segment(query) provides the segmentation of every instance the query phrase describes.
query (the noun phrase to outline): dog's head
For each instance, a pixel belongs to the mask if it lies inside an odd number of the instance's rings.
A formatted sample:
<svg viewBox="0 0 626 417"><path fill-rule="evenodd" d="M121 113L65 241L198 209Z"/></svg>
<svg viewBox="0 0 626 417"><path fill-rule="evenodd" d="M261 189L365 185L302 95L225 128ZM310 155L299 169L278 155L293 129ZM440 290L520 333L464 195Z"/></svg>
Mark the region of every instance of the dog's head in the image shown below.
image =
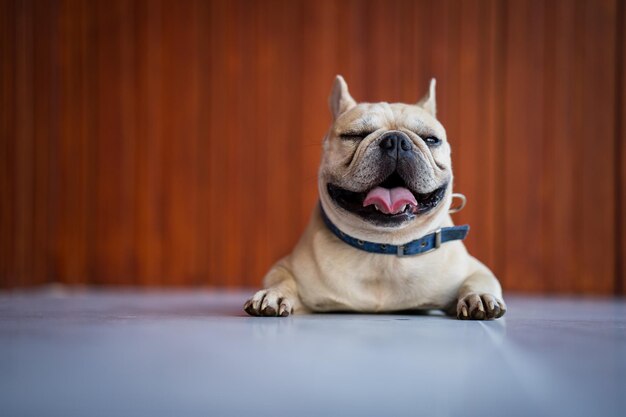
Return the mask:
<svg viewBox="0 0 626 417"><path fill-rule="evenodd" d="M429 91L417 104L385 103L357 103L350 95L345 80L340 76L336 77L329 100L333 121L324 141L322 161L319 174L319 189L322 206L329 217L341 230L359 238L397 244L419 237L446 215L450 205L453 175L451 167L450 150L445 130L436 117L435 80L431 80Z"/></svg>

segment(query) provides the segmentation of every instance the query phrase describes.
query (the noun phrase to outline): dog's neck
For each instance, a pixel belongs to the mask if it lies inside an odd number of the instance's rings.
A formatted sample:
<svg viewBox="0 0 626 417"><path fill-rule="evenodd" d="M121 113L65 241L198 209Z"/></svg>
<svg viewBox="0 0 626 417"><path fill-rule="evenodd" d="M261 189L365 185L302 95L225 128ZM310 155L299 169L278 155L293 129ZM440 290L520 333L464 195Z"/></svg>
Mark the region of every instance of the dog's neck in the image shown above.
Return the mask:
<svg viewBox="0 0 626 417"><path fill-rule="evenodd" d="M331 202L322 198L320 199L321 207L330 221L341 231L357 239L374 242L393 245L400 245L420 238L442 227L449 227L454 225L454 224L448 212L451 200L449 192L448 195L437 210L426 217L416 220L420 223L407 226L390 228L373 225L365 222L351 215L347 216L343 213ZM320 206L315 214L321 220Z"/></svg>
<svg viewBox="0 0 626 417"><path fill-rule="evenodd" d="M449 241L465 239L469 230L469 225L443 227L437 228L434 232L426 234L417 239L397 245L361 240L347 234L330 221L324 210L320 204L320 214L324 223L327 227L338 239L355 248L365 252L386 255L394 255L399 257L412 256L428 253L438 249L445 243Z"/></svg>

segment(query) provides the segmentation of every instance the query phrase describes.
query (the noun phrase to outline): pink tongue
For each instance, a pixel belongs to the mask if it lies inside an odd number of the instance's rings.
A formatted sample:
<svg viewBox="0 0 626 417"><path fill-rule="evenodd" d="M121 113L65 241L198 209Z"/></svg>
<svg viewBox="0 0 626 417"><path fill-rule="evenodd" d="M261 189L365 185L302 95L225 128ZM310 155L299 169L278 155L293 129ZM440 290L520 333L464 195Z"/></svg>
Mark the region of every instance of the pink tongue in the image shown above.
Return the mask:
<svg viewBox="0 0 626 417"><path fill-rule="evenodd" d="M406 188L402 187L398 187L391 189L380 187L376 187L369 192L364 200L363 205L365 207L373 204L377 206L379 210L387 214L396 214L400 212L405 205L417 206L417 202L413 194Z"/></svg>

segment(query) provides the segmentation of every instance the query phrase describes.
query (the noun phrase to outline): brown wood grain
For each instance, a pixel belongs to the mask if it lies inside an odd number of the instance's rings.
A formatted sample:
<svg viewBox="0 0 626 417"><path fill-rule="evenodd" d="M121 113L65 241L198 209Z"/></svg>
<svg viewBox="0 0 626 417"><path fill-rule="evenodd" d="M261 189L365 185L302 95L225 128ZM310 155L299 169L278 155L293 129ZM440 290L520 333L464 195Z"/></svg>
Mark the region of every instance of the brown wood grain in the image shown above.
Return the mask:
<svg viewBox="0 0 626 417"><path fill-rule="evenodd" d="M31 10L33 6L32 2L25 1L16 3L17 14L16 21L15 93L15 110L16 114L14 162L15 166L15 179L14 218L15 224L14 249L16 281L19 285L27 284L27 278L32 274L29 249L33 246L33 224L32 219L34 214L33 199L33 179L32 160L34 152L34 122L33 111L34 95L32 82L33 76L33 57L31 52L33 48L34 39L34 24Z"/></svg>
<svg viewBox="0 0 626 417"><path fill-rule="evenodd" d="M626 3L618 2L616 23L617 29L617 53L618 59L616 73L616 87L621 87L621 91L617 90L616 111L615 138L617 183L616 192L619 197L615 218L616 226L618 232L616 236L617 240L616 255L617 259L616 268L619 275L616 276L616 289L618 294L626 295L626 80L624 76L626 69Z"/></svg>
<svg viewBox="0 0 626 417"><path fill-rule="evenodd" d="M450 108L451 114L463 114L462 118L454 118L459 121L448 128L449 137L453 150L453 156L463 156L452 160L456 171L455 190L467 194L471 199L466 209L454 217L458 223L471 223L472 230L467 240L468 247L473 254L494 269L495 247L495 217L496 139L494 117L496 93L494 86L496 66L495 59L497 55L494 26L481 24L483 19L494 21L493 14L497 12L498 3L477 2L463 2L461 13L464 17L459 23L458 43L459 59L456 73L452 76L459 81L455 95L456 108ZM447 119L449 116L441 115Z"/></svg>
<svg viewBox="0 0 626 417"><path fill-rule="evenodd" d="M136 68L135 66L136 88L135 112L136 116L136 145L138 152L135 168L136 193L134 215L136 219L134 232L136 240L136 282L141 285L151 285L158 284L163 270L163 261L162 250L164 243L162 221L164 208L162 199L163 193L162 184L163 163L162 120L163 110L161 102L162 52L160 45L162 33L161 22L163 10L161 0L144 0L136 3L135 28Z"/></svg>
<svg viewBox="0 0 626 417"><path fill-rule="evenodd" d="M545 28L553 33L546 41L544 70L546 74L546 83L551 86L553 93L545 96L545 116L551 122L544 125L542 134L547 140L543 143L542 150L546 157L542 166L545 173L543 182L542 195L546 196L541 204L544 215L545 231L542 250L545 259L552 258L559 261L546 263L543 273L553 276L571 277L568 279L554 280L548 283L550 291L573 291L575 287L575 278L578 272L577 261L577 221L579 217L576 210L571 209L578 196L576 192L576 147L572 146L572 142L578 133L574 125L574 116L575 103L572 85L576 78L571 63L575 61L577 52L576 31L576 17L580 10L566 1L548 3L546 10Z"/></svg>
<svg viewBox="0 0 626 417"><path fill-rule="evenodd" d="M581 275L578 289L582 292L598 291L605 293L612 291L615 281L615 250L613 246L616 232L614 227L615 211L615 159L611 157L614 151L614 144L609 140L596 141L592 146L587 142L590 137L614 137L616 111L614 107L615 99L615 77L616 65L615 56L616 34L615 20L616 12L616 0L605 0L598 2L589 2L584 5L584 31L583 49L585 57L583 71L585 87L583 94L584 114L580 131L583 153L581 189L590 197L582 200L582 222L581 233L584 237L580 256L583 260ZM598 47L597 38L603 39L602 47Z"/></svg>
<svg viewBox="0 0 626 417"><path fill-rule="evenodd" d="M626 109L624 4L619 0L531 1L465 0L230 1L166 0L38 2L4 0L0 2L0 134L0 287L15 287L57 282L68 284L165 286L206 285L221 287L258 286L265 271L297 242L317 201L317 173L323 136L331 120L326 99L335 74L343 74L356 100L416 102L426 90L430 77L437 77L438 115L446 127L453 152L456 191L465 193L470 203L454 220L472 225L467 247L498 274L506 290L546 293L626 293L626 222L621 218L626 206Z"/></svg>
<svg viewBox="0 0 626 417"><path fill-rule="evenodd" d="M14 237L13 226L13 206L11 201L14 197L13 182L14 169L11 160L12 148L15 140L10 140L9 135L13 134L15 117L13 112L14 84L14 50L15 44L14 35L15 25L10 23L15 17L14 5L13 1L0 2L0 84L2 93L0 97L0 127L1 131L0 154L0 194L2 198L0 206L0 260L0 275L3 286L14 286L13 257L12 249Z"/></svg>

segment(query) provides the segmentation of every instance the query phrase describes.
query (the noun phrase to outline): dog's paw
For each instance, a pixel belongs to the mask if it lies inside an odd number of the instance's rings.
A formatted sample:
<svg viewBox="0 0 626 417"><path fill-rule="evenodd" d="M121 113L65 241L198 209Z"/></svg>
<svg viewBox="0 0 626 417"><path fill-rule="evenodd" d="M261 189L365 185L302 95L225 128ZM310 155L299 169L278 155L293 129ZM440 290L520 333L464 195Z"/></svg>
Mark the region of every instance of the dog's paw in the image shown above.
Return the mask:
<svg viewBox="0 0 626 417"><path fill-rule="evenodd" d="M490 294L480 294L472 293L458 300L457 307L457 318L463 320L487 320L500 318L506 313L506 306L503 301Z"/></svg>
<svg viewBox="0 0 626 417"><path fill-rule="evenodd" d="M275 316L286 317L293 313L293 303L285 296L281 292L274 289L265 289L259 291L250 299L245 303L243 308L250 316Z"/></svg>

